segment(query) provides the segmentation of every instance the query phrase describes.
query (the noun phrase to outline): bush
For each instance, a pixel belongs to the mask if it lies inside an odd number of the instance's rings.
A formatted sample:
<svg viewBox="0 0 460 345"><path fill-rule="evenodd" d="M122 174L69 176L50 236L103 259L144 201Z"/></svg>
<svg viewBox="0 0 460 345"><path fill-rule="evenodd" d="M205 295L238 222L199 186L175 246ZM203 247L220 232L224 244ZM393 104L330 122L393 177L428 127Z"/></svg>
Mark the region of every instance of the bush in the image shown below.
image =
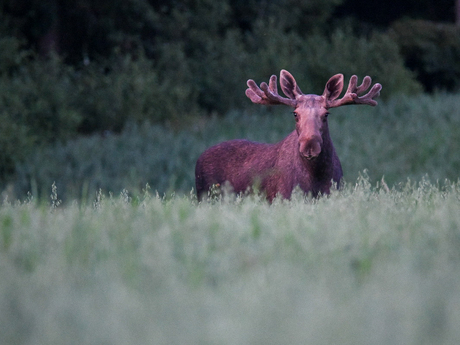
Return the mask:
<svg viewBox="0 0 460 345"><path fill-rule="evenodd" d="M101 132L105 130L120 132L127 122L141 122L149 121L153 123L163 123L167 121L177 121L184 117L192 115L196 112L197 106L192 84L178 78L170 79L166 78L161 72L154 68L152 61L146 58L140 51L136 56L116 56L110 61L103 64L92 64L79 72L79 79L75 86L78 100L77 110L83 115L83 120L79 130L85 133ZM180 61L174 62L175 57L169 56L170 67L180 66ZM170 68L172 78L173 73L181 74L181 69Z"/></svg>
<svg viewBox="0 0 460 345"><path fill-rule="evenodd" d="M2 124L0 128L0 160L3 164L0 170L0 178L4 178L14 171L13 167L15 163L27 156L36 146L61 140L66 140L75 135L81 119L80 115L75 107L74 89L75 83L73 69L61 63L59 59L54 58L44 62L35 60L31 61L21 57L27 54L18 48L16 59L10 58L2 61L0 73L0 120ZM1 42L5 43L5 39Z"/></svg>
<svg viewBox="0 0 460 345"><path fill-rule="evenodd" d="M95 135L76 139L64 144L57 144L34 153L17 166L16 195L23 196L34 189L33 185L44 187L41 196L48 197L49 187L55 181L62 198L67 200L76 197L94 195L99 188L117 193L126 188L136 195L148 184L161 194L174 192L188 194L194 186L194 170L196 159L208 147L221 141L238 138L275 143L286 136L295 127L289 109L283 108L268 110L261 106L254 106L250 113L241 111L229 113L224 117L203 118L187 125L184 130L174 131L167 127L158 125L129 126L119 134ZM384 178L388 185L403 183L408 179L418 180L427 174L434 180L458 180L460 143L455 138L460 137L460 115L458 107L459 96L454 95L438 94L434 96L423 95L394 97L386 101L380 100L378 107L354 106L333 109L329 118L331 136L343 166L345 180L354 182L365 168L372 184Z"/></svg>
<svg viewBox="0 0 460 345"><path fill-rule="evenodd" d="M315 35L306 39L303 50L304 57L302 61L307 74L318 92L323 89L326 82L331 76L337 73L342 73L349 77L353 74L358 75L360 81L367 74L383 85L382 97L386 98L399 93L410 94L421 92L421 87L415 79L413 74L404 67L404 62L398 51L398 47L387 34L379 33L374 33L368 37L359 37L353 34L350 29L338 29L331 35L330 39L322 35Z"/></svg>
<svg viewBox="0 0 460 345"><path fill-rule="evenodd" d="M432 95L422 94L414 97L402 96L396 96L384 102L380 102L376 108L362 107L353 107L340 108L330 117L332 137L342 163L346 179L352 181L357 178L359 170L368 169L368 173L372 181L379 181L383 176L390 185L404 182L408 179L419 180L426 175L433 180L442 181L446 178L455 181L459 178L460 160L458 153L460 149L460 143L457 139L460 135L460 111L458 107L459 95L440 94Z"/></svg>
<svg viewBox="0 0 460 345"><path fill-rule="evenodd" d="M290 131L291 127L284 114L274 117L264 112L260 115L255 114L251 115L241 112L233 112L222 118L215 117L205 120L197 121L183 130L175 131L166 126L145 124L141 126L133 124L126 127L120 134L108 133L101 135L97 134L72 140L66 143L57 143L35 153L16 166L16 177L15 184L17 195L24 195L29 191L33 191L34 195L47 197L52 183L56 182L61 197L67 200L74 197L93 196L98 189L118 193L125 188L134 193L139 193L147 184L160 193L189 193L194 185L194 170L196 159L208 147L218 142L237 137L263 141L277 141ZM36 191L34 186L41 186L45 189Z"/></svg>
<svg viewBox="0 0 460 345"><path fill-rule="evenodd" d="M152 62L141 53L135 57L120 56L107 63L91 64L79 70L65 64L56 55L46 60L36 58L15 60L7 56L0 61L0 109L0 119L2 123L0 130L0 179L6 180L14 171L14 164L20 162L34 150L43 145L71 140L81 133L90 133L107 131L120 131L128 121L141 123L147 121L163 123L167 121L174 122L196 113L197 103L190 83L174 84L164 76L159 76L152 66ZM4 39L0 44L20 47L13 41ZM27 54L20 49L15 55L16 59Z"/></svg>
<svg viewBox="0 0 460 345"><path fill-rule="evenodd" d="M55 181L59 191L60 197L67 200L74 197L80 198L93 197L96 191L100 189L117 193L127 188L131 193L138 193L148 184L161 193L167 192L188 190L192 188L194 160L201 146L192 136L185 133L175 133L161 126L141 126L131 125L124 130L119 135L108 132L104 135L95 134L87 137L56 144L32 155L25 161L16 167L17 175L16 188L23 196L25 191L32 191L38 196L47 196L50 185ZM44 190L33 191L35 185L43 186Z"/></svg>
<svg viewBox="0 0 460 345"><path fill-rule="evenodd" d="M73 140L79 135L110 131L120 133L127 123L172 123L179 128L186 118L216 113L222 115L232 110L251 107L251 103L244 95L247 79L251 78L260 83L283 69L291 71L306 93L321 93L327 80L336 73L343 73L348 77L355 73L361 78L368 74L384 85L382 97L389 97L397 93L411 94L420 90L420 86L414 79L414 75L405 68L396 45L388 35L377 33L367 36L358 36L347 27L331 32L324 30L334 8L341 0L316 1L303 1L292 11L292 0L246 3L215 2L207 0L182 2L180 6L154 6L143 0L125 2L117 0L113 6L107 2L100 3L101 7L79 6L72 12L73 5L61 3L63 14L55 8L50 15L54 22L60 16L75 21L62 26L70 35L75 33L73 25L79 24L84 35L67 39L68 48L59 38L64 34L49 23L28 38L23 24L15 26L14 15L0 24L0 49L5 52L0 58L0 119L3 125L0 131L0 181L7 181L14 171L14 165L20 163L40 146ZM42 52L37 46L42 39L54 39L61 56L49 49ZM42 3L34 2L24 10L38 12L29 19L35 21L43 11ZM243 8L248 21L239 22L233 16ZM36 52L23 48L22 41L14 37L13 32L31 47L36 47ZM89 25L96 12L100 15L94 23Z"/></svg>
<svg viewBox="0 0 460 345"><path fill-rule="evenodd" d="M403 20L393 24L390 30L390 35L398 43L402 55L408 68L415 72L418 79L423 85L426 91L432 92L437 89L452 91L457 90L460 86L460 29L453 24L443 24L420 20Z"/></svg>

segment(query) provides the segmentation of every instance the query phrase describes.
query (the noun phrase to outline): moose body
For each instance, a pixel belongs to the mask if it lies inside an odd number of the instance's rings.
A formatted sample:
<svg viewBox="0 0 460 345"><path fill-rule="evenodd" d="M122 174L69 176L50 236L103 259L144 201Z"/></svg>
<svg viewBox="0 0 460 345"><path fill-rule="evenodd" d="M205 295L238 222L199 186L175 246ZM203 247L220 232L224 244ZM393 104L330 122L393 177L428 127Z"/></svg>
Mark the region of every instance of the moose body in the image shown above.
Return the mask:
<svg viewBox="0 0 460 345"><path fill-rule="evenodd" d="M363 104L374 105L378 103L372 99L380 93L381 85L376 83L367 95L359 97L358 95L369 88L371 81L370 77L366 77L361 85L357 87L357 76L352 77L347 91L342 99L337 100L343 88L343 75L339 74L332 77L326 85L323 95L306 95L301 92L295 80L289 72L282 70L280 76L282 90L288 99L278 95L276 75L271 77L269 85L263 82L259 88L253 80L248 80L248 88L245 93L254 103L270 105L281 104L293 107L296 127L286 138L275 144L258 143L245 140L231 140L216 145L208 149L198 158L195 171L197 195L199 199L206 195L213 185L224 186L228 182L235 193L249 192L254 186L264 193L270 202L278 195L289 199L294 188L298 186L305 192L317 196L321 194L329 194L333 181L339 186L343 174L340 162L330 137L327 119L330 108L348 104Z"/></svg>
<svg viewBox="0 0 460 345"><path fill-rule="evenodd" d="M330 141L330 148L322 151L321 156L313 162L305 162L305 158L298 154L297 144L298 140L297 134L294 130L290 135L280 142L275 144L268 144L253 142L246 140L232 140L221 143L206 150L199 159L196 166L196 185L197 191L201 197L203 193L208 191L212 185L224 185L225 181L230 184L233 192L238 193L247 192L254 185L266 193L267 198L271 201L278 193L285 198L289 198L293 189L298 185L302 190L310 192L315 196L319 194L329 193L332 179L338 184L342 176L341 164Z"/></svg>

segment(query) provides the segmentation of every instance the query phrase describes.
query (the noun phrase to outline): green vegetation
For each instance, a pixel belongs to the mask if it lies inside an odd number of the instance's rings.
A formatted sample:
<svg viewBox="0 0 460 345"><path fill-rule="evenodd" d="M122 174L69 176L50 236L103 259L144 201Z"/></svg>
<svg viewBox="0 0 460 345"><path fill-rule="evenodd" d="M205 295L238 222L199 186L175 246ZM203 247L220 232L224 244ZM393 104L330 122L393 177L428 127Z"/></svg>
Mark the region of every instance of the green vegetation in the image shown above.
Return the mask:
<svg viewBox="0 0 460 345"><path fill-rule="evenodd" d="M459 62L460 58L460 27L443 23L430 22L425 20L406 20L394 22L389 31L390 35L400 48L401 53L405 58L406 64L411 70L416 72L417 78L424 86L425 90L431 92L438 89L442 89L450 91L455 91L459 90L460 72Z"/></svg>
<svg viewBox="0 0 460 345"><path fill-rule="evenodd" d="M426 20L448 20L444 14L453 4L447 0L408 1L402 6L356 0L221 0L173 0L168 2L151 0L6 1L0 5L0 273L0 344L230 344L458 344L460 337L460 180L460 102L459 87L460 45L458 29L453 23L433 23ZM228 139L241 138L273 143L282 139L295 127L289 109L254 106L244 95L246 79L265 81L283 68L292 72L305 93L322 93L326 81L334 74L369 76L384 86L377 108L353 106L334 109L329 118L330 132L344 169L345 185L328 197L312 200L295 191L292 200L276 200L271 206L258 196L221 195L199 204L193 192L195 159L209 146ZM391 8L398 8L398 17L391 17Z"/></svg>
<svg viewBox="0 0 460 345"><path fill-rule="evenodd" d="M257 198L215 200L198 206L194 197L159 198L146 193L138 198L130 199L126 192L114 197L98 193L90 204L59 205L59 191L52 191L51 206L35 202L32 197L20 204L4 203L0 208L0 318L2 326L1 344L92 344L97 343L130 344L282 344L456 344L460 338L460 289L460 216L459 212L460 188L459 183L431 184L425 180L418 182L408 181L399 188L389 188L384 184L373 187L365 177L327 198L306 201L299 193L290 201L276 202L271 206Z"/></svg>
<svg viewBox="0 0 460 345"><path fill-rule="evenodd" d="M292 72L305 92L321 92L328 78L335 73L370 75L384 86L382 98L387 99L400 94L415 95L424 90L457 90L458 68L460 64L460 47L458 29L452 23L436 24L424 21L387 19L384 27L367 24L359 19L365 8L349 0L211 1L207 0L162 2L143 0L94 1L78 0L70 2L33 0L20 2L8 1L0 6L0 128L0 190L4 190L15 178L17 164L25 164L31 154L51 145L65 144L83 135L110 131L118 133L132 123L171 124L176 127L187 118L222 116L229 112L246 110L249 104L244 97L246 79L252 78L260 82L284 68ZM419 15L420 8L430 8L429 13L434 13L431 6L411 6L407 8L409 18ZM438 0L438 17L448 5ZM347 13L355 7L358 13Z"/></svg>
<svg viewBox="0 0 460 345"><path fill-rule="evenodd" d="M272 143L280 140L293 130L294 124L290 110L282 107L269 109L255 105L247 111L230 112L224 117L203 118L196 120L185 119L181 130L161 125L129 125L119 134L111 132L101 135L93 135L54 145L29 155L23 163L16 166L16 180L10 186L10 199L23 198L29 190L37 197L48 197L49 187L55 181L64 202L70 201L74 198L91 197L100 189L117 194L126 188L134 195L138 195L146 184L162 195L166 193L188 194L194 186L194 168L197 157L208 147L224 140L240 138ZM460 138L460 97L456 95L438 94L432 96L424 95L414 97L398 96L385 101L379 100L378 107L352 106L334 109L329 118L331 135L343 165L345 181L355 181L359 173L366 169L373 185L383 177L389 186L404 182L409 178L417 181L426 175L434 182L446 179L457 181L460 168L460 142L455 138Z"/></svg>

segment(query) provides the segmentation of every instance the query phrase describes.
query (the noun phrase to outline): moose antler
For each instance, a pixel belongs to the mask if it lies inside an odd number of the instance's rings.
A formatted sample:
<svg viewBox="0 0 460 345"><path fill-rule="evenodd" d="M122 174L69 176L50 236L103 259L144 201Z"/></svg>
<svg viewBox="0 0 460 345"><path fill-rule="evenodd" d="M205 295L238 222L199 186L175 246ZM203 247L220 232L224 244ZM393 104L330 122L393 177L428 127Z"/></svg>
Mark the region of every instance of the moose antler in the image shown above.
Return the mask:
<svg viewBox="0 0 460 345"><path fill-rule="evenodd" d="M336 99L339 95L338 93L335 98L331 98L327 100L327 108L340 107L338 106L353 104L364 104L374 106L379 103L373 99L379 95L382 88L381 84L376 83L366 95L360 96L359 95L367 90L370 86L372 82L371 77L367 76L363 79L362 85L357 86L358 77L354 74L350 79L349 85L345 94L341 99ZM343 81L343 75L342 78Z"/></svg>
<svg viewBox="0 0 460 345"><path fill-rule="evenodd" d="M272 75L269 81L269 85L263 81L259 88L252 78L247 81L248 88L245 92L246 96L254 103L266 105L277 105L281 104L286 105L293 107L296 107L297 102L295 99L287 98L283 97L278 94L277 79L276 75Z"/></svg>

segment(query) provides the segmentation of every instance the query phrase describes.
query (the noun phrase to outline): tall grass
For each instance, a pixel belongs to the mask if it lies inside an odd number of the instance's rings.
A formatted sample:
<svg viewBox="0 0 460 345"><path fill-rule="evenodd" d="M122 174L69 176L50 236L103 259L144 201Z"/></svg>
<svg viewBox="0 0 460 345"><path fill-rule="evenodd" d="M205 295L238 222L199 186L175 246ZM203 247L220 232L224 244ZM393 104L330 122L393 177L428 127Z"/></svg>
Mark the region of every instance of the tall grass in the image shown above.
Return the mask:
<svg viewBox="0 0 460 345"><path fill-rule="evenodd" d="M101 188L117 194L126 188L137 195L147 183L161 194L170 193L188 194L194 185L194 166L197 158L206 148L223 140L242 138L266 142L276 142L286 136L295 126L289 109L283 108L266 109L255 105L252 111L231 112L224 117L199 117L193 122L186 120L176 128L155 125L129 126L119 135L108 133L82 138L34 152L16 168L16 178L11 185L16 190L16 197L23 198L29 190L35 195L48 197L48 186L55 182L64 201L92 195ZM355 181L361 171L367 169L372 184L383 178L389 186L405 182L408 178L419 180L427 174L432 181L448 179L457 181L460 163L460 95L438 94L433 96L421 95L412 97L402 96L394 97L387 101L381 101L377 107L359 106L344 107L332 110L329 120L331 135L343 166L344 178L349 181Z"/></svg>
<svg viewBox="0 0 460 345"><path fill-rule="evenodd" d="M415 97L399 96L380 104L375 108L339 108L336 117L330 121L334 127L333 139L347 176L353 181L361 169L368 169L372 181L376 181L383 176L391 184L404 182L408 178L419 180L426 174L434 181L446 179L457 180L459 176L460 166L460 107L460 96L455 94L437 94L432 96L422 95Z"/></svg>
<svg viewBox="0 0 460 345"><path fill-rule="evenodd" d="M441 94L433 96L399 97L383 102L376 108L346 107L334 110L330 117L331 134L343 165L346 182L342 189L325 198L310 200L297 191L290 201L277 200L270 206L256 195L242 199L228 194L198 205L192 191L194 161L205 148L225 139L240 138L270 142L282 139L294 127L288 111L234 112L223 118L201 119L175 130L162 126L131 126L121 133L87 137L35 152L17 170L17 179L2 195L0 218L0 344L224 344L459 344L460 338L460 183L458 179L459 157L459 96Z"/></svg>
<svg viewBox="0 0 460 345"><path fill-rule="evenodd" d="M179 196L167 199L147 193L133 200L125 192L118 196L97 193L92 203L59 204L58 190L53 189L51 204L40 203L31 197L23 203L4 203L0 208L0 343L7 344L361 344L458 344L460 317L460 187L458 183L433 184L423 179L416 183L409 181L397 188L389 188L386 184L372 185L365 176L327 198L310 201L297 192L291 201L277 201L271 206L256 197L243 199L228 197L197 205L195 197Z"/></svg>

